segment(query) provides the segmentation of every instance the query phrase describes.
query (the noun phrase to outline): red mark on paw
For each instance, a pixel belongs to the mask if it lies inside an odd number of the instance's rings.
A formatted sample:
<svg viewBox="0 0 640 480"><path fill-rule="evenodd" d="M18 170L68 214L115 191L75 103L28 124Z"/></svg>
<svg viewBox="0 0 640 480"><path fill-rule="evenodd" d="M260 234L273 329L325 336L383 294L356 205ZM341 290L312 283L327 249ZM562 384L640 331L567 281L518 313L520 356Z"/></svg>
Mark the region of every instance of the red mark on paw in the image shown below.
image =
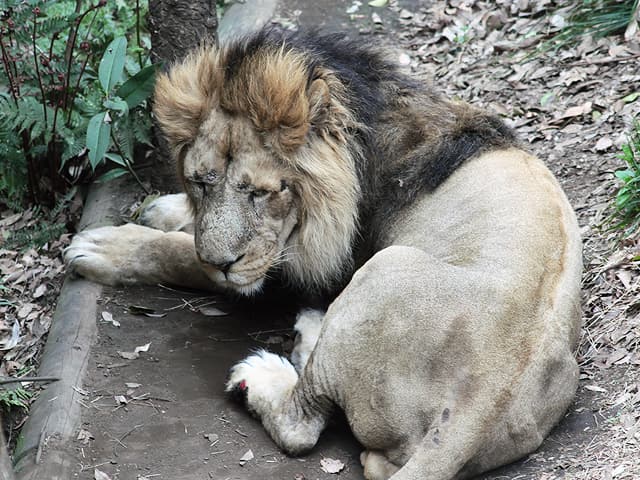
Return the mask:
<svg viewBox="0 0 640 480"><path fill-rule="evenodd" d="M246 382L247 381L243 380L239 383L238 388L243 391L247 389Z"/></svg>

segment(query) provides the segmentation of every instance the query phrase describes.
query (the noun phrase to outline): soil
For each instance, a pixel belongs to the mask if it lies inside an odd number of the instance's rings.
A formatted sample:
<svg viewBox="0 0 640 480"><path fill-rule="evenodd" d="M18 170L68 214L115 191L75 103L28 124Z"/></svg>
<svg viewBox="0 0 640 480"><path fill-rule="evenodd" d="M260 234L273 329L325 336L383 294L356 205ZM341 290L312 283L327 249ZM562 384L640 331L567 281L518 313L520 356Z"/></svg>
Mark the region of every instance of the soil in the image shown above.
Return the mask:
<svg viewBox="0 0 640 480"><path fill-rule="evenodd" d="M351 1L335 0L319 2L286 0L279 3L274 21L288 28L316 26L346 30L373 44L392 46L408 72L425 77L448 94L488 108L506 117L530 149L545 160L562 184L577 213L585 242L584 308L585 330L577 355L583 371L576 399L566 416L535 454L480 478L488 479L640 479L639 451L640 439L640 356L637 349L640 336L638 264L638 244L631 239L614 245L614 238L599 228L608 212L615 185L612 171L623 167L616 156L632 121L640 112L640 100L623 101L631 93L640 91L640 77L637 72L638 39L626 43L619 37L587 41L561 51L524 59L530 28L554 30L540 9L555 7L556 2L493 2L450 0L445 2L391 1L386 8L374 8ZM124 289L105 288L98 311L99 333L83 388L83 428L70 448L77 461L74 478L87 479L326 479L335 476L320 469L323 457L341 460L345 465L340 478L363 479L358 457L361 449L342 418L337 418L308 457L290 458L281 453L254 419L224 395L223 388L228 368L257 346L284 354L290 350L293 310L286 300L269 304L236 303L217 297L159 287L139 287ZM130 313L131 306L145 306L151 316ZM149 343L149 349L128 360L134 350ZM490 33L487 24L505 22ZM242 462L249 449L254 458Z"/></svg>

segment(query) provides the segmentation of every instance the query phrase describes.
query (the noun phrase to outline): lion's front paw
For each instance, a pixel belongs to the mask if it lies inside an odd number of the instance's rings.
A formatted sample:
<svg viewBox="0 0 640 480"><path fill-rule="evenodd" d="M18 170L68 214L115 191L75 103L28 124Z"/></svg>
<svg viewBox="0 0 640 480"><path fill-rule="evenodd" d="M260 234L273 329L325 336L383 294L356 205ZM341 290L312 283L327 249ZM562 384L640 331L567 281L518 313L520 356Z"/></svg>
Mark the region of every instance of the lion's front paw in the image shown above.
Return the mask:
<svg viewBox="0 0 640 480"><path fill-rule="evenodd" d="M64 250L64 258L68 269L90 280L105 284L112 285L131 283L137 281L138 273L145 268L143 259L138 257L139 248L141 244L162 235L162 232L133 224L129 224L118 227L103 227L85 231L75 235L70 245Z"/></svg>
<svg viewBox="0 0 640 480"><path fill-rule="evenodd" d="M291 355L291 361L298 372L302 372L306 365L311 354L314 349L321 331L322 322L325 312L313 309L305 309L298 314L294 328L296 332L295 345Z"/></svg>
<svg viewBox="0 0 640 480"><path fill-rule="evenodd" d="M181 193L161 196L150 203L141 213L139 219L140 224L166 232L186 230L193 222L193 214L186 194Z"/></svg>
<svg viewBox="0 0 640 480"><path fill-rule="evenodd" d="M261 417L277 408L294 387L298 379L296 371L289 361L284 358L264 350L261 350L232 367L229 379L226 385L226 391L243 399L249 411Z"/></svg>

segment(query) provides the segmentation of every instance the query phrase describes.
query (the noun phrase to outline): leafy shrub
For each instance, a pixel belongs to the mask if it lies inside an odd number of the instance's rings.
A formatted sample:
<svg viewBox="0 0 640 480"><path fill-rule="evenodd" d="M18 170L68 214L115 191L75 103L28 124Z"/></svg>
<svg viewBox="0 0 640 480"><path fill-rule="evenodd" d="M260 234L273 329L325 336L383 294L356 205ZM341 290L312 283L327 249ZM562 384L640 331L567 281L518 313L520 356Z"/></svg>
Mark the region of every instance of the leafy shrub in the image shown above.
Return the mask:
<svg viewBox="0 0 640 480"><path fill-rule="evenodd" d="M131 172L134 144L147 141L150 122L145 100L153 81L153 68L149 66L149 36L142 30L141 19L145 12L138 2L116 1L114 8L107 8L106 0L65 0L53 2L44 0L0 0L0 42L4 79L0 79L0 121L0 179L0 199L11 205L18 205L27 194L30 201L50 206L55 204L56 194L65 192L73 184L88 177L101 165L109 163ZM96 151L95 136L87 134L98 124L97 114L102 114L102 123L111 123L100 131L108 130L109 138L99 137L106 149ZM135 105L130 97L138 86ZM109 81L104 83L105 69L110 73ZM123 98L122 88L128 92L129 98Z"/></svg>
<svg viewBox="0 0 640 480"><path fill-rule="evenodd" d="M579 40L582 36L589 35L598 38L622 32L630 23L634 19L634 15L637 10L639 0L584 0L573 2L569 6L566 15L566 25L548 41L541 45L542 51L561 47Z"/></svg>
<svg viewBox="0 0 640 480"><path fill-rule="evenodd" d="M615 198L615 210L610 219L611 229L621 230L625 237L633 235L637 232L640 226L640 122L637 122L632 130L628 143L622 146L622 152L619 156L625 163L627 168L616 171L615 176L620 180L621 184Z"/></svg>

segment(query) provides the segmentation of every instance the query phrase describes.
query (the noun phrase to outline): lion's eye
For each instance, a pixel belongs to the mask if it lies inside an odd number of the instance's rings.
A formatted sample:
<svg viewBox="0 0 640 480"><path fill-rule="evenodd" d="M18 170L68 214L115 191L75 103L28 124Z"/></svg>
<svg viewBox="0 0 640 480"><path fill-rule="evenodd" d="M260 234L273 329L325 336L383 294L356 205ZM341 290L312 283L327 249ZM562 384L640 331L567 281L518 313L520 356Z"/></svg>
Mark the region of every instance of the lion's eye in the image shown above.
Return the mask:
<svg viewBox="0 0 640 480"><path fill-rule="evenodd" d="M256 189L258 190L254 190L251 192L251 196L254 198L260 198L266 196L269 192L269 191L262 189Z"/></svg>

